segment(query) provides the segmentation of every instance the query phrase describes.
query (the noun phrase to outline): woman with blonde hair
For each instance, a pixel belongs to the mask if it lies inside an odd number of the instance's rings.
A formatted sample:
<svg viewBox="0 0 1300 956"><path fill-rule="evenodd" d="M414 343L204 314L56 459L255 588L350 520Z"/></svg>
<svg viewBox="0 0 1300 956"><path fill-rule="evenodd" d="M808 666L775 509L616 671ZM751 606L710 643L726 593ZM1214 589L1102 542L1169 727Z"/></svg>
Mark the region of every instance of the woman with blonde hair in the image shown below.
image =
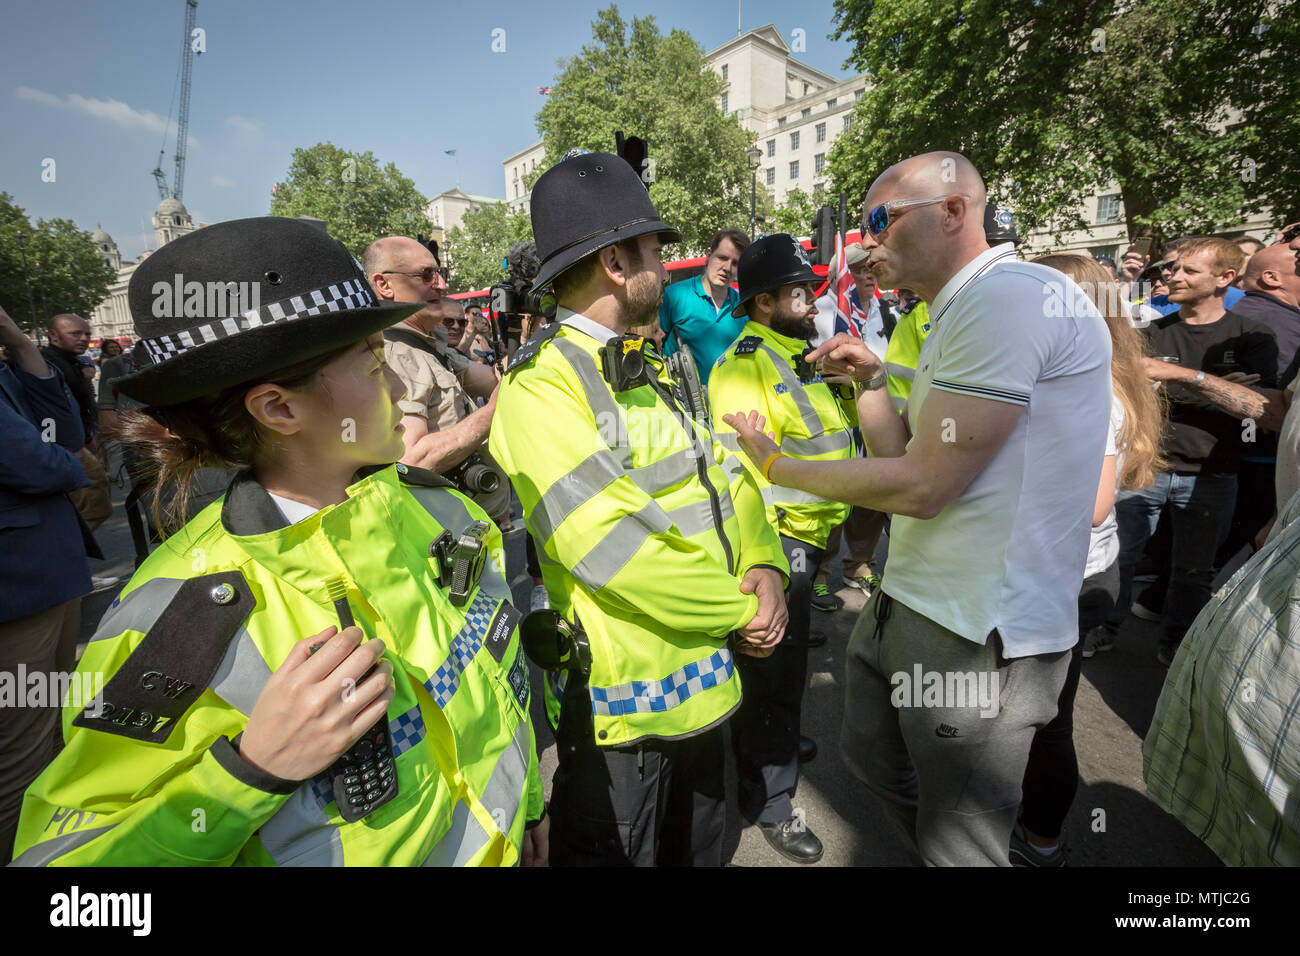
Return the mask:
<svg viewBox="0 0 1300 956"><path fill-rule="evenodd" d="M1065 861L1058 836L1078 786L1078 764L1073 741L1072 715L1082 658L1113 648L1114 637L1103 625L1119 593L1119 536L1114 504L1116 490L1133 490L1150 484L1160 463L1160 441L1166 414L1160 393L1153 391L1142 365L1145 341L1123 312L1120 287L1108 270L1086 256L1058 254L1040 257L1033 262L1059 270L1074 283L1062 285L1065 295L1087 293L1104 317L1112 338L1112 407L1103 468L1094 508L1092 533L1079 601L1079 643L1075 646L1065 684L1059 696L1057 717L1036 732L1025 771L1020 820L1013 831L1010 856L1014 865L1063 866Z"/></svg>

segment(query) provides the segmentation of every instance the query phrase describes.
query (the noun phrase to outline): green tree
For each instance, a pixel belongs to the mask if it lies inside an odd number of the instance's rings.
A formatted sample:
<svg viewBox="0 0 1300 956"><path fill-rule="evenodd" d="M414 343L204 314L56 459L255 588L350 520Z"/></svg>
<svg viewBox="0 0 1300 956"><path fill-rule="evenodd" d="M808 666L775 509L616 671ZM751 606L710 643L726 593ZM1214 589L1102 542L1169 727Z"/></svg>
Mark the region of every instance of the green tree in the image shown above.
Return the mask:
<svg viewBox="0 0 1300 956"><path fill-rule="evenodd" d="M9 194L0 192L0 302L23 330L30 333L45 328L49 317L66 312L79 314L88 319L96 306L103 300L116 277L115 271L104 262L87 232L68 219L39 220L34 226ZM33 317L23 265L24 253L35 306ZM21 254L16 236L20 230L25 238Z"/></svg>
<svg viewBox="0 0 1300 956"><path fill-rule="evenodd" d="M425 211L427 200L392 162L382 167L371 152L349 152L326 142L311 147L295 149L288 172L271 201L270 214L285 217L312 216L323 220L331 236L341 240L358 259L370 243L383 236L428 234L431 227Z"/></svg>
<svg viewBox="0 0 1300 956"><path fill-rule="evenodd" d="M823 186L817 185L811 196L799 189L790 190L786 195L784 203L777 207L767 220L765 231L775 233L789 233L797 237L809 236L811 229L812 221L818 209L824 205L838 205L838 196L833 197ZM853 228L855 221L852 217L855 213L850 208L850 214L846 222L846 228Z"/></svg>
<svg viewBox="0 0 1300 956"><path fill-rule="evenodd" d="M593 40L575 56L562 61L550 95L536 118L546 149L546 167L555 164L571 148L614 152L616 130L647 140L654 169L651 196L663 220L682 232L683 244L667 251L672 258L702 253L719 227L749 228L751 182L745 153L753 141L734 116L724 116L717 105L725 84L705 62L703 49L688 33L675 29L666 36L660 33L652 16L624 22L615 5L600 11L592 24Z"/></svg>
<svg viewBox="0 0 1300 956"><path fill-rule="evenodd" d="M869 87L857 106L853 125L837 140L829 159L834 184L859 202L877 174L902 158L932 149L955 149L967 155L985 175L991 197L1015 207L1022 231L1048 227L1056 237L1093 219L1096 211L1083 208L1086 198L1118 182L1130 234L1206 232L1238 223L1265 202L1261 131L1295 129L1295 117L1260 99L1252 77L1267 67L1292 74L1280 52L1294 27L1251 33L1268 3L1239 0L1081 0L1063 5L1029 0L836 0L836 37L855 41L849 64L868 74ZM1252 156L1262 169L1255 182L1242 172ZM1291 149L1294 138L1272 143L1275 153ZM1274 214L1281 218L1287 205L1274 199ZM1273 90L1295 80L1279 78Z"/></svg>
<svg viewBox="0 0 1300 956"><path fill-rule="evenodd" d="M447 262L451 272L450 285L453 292L480 290L505 279L506 272L502 265L510 246L515 242L533 239L530 217L524 213L509 210L505 203L492 203L468 212L463 216L461 224L453 227L446 235Z"/></svg>

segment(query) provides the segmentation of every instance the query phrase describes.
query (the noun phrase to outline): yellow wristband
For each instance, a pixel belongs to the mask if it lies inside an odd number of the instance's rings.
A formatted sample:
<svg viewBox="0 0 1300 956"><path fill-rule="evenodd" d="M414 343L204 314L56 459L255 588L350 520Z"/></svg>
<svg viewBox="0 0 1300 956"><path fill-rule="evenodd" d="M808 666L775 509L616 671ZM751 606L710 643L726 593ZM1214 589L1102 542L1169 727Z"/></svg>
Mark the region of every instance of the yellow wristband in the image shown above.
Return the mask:
<svg viewBox="0 0 1300 956"><path fill-rule="evenodd" d="M785 454L778 451L773 453L765 460L761 469L761 473L766 481L771 482L770 473L773 462L779 458L789 457Z"/></svg>

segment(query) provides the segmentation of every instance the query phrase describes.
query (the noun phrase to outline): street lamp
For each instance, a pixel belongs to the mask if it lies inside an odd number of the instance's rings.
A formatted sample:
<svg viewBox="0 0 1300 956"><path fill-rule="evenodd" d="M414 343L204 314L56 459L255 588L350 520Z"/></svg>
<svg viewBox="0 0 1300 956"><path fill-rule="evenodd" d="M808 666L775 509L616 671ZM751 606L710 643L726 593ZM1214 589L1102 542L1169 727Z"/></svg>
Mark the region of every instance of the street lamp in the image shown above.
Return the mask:
<svg viewBox="0 0 1300 956"><path fill-rule="evenodd" d="M32 326L33 329L37 328L37 324L35 308L35 301L28 271L24 248L26 238L20 229L15 233L15 237L18 244L22 261L25 281L29 299L29 304Z"/></svg>
<svg viewBox="0 0 1300 956"><path fill-rule="evenodd" d="M750 231L751 241L754 236L756 221L756 181L757 173L762 157L762 152L755 143L746 153L749 166L751 170L751 218Z"/></svg>

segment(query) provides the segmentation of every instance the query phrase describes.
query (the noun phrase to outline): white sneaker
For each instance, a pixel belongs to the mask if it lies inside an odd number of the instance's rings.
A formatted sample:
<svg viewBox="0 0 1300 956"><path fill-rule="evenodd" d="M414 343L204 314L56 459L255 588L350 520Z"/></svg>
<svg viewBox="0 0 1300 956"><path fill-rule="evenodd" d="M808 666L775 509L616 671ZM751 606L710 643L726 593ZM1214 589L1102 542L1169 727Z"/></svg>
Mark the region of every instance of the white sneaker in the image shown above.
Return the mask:
<svg viewBox="0 0 1300 956"><path fill-rule="evenodd" d="M99 576L91 575L93 592L97 592L108 589L116 585L122 578L115 576Z"/></svg>
<svg viewBox="0 0 1300 956"><path fill-rule="evenodd" d="M545 609L550 609L548 591L544 585L537 585L532 589L530 599L530 611L535 611Z"/></svg>

